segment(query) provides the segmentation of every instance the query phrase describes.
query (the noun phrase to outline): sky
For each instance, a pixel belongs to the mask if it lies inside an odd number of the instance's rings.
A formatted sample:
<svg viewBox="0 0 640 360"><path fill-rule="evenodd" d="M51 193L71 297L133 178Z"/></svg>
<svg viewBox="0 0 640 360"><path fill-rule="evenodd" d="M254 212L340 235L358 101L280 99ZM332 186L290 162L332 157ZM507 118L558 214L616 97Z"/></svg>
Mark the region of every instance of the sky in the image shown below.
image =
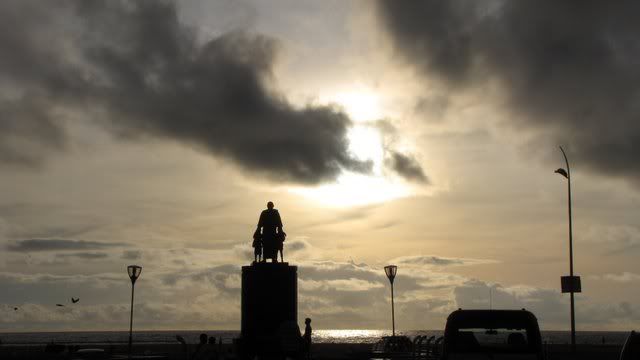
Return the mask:
<svg viewBox="0 0 640 360"><path fill-rule="evenodd" d="M30 1L0 1L0 254L0 331L127 330L131 287L125 267L134 263L144 267L136 286L135 319L136 329L238 329L240 324L240 268L252 261L251 239L260 211L272 200L280 211L286 232L285 259L298 267L299 318L311 317L316 329L386 329L390 327L389 285L382 268L390 263L399 266L394 288L397 329L443 329L448 313L458 308L526 308L535 313L544 331L569 329L569 295L560 293L560 277L568 274L567 180L553 171L566 165L558 146L565 148L571 168L575 273L581 276L583 293L575 295L577 330L628 330L640 328L640 165L636 157L640 150L640 46L637 2L563 1L291 1Z"/></svg>

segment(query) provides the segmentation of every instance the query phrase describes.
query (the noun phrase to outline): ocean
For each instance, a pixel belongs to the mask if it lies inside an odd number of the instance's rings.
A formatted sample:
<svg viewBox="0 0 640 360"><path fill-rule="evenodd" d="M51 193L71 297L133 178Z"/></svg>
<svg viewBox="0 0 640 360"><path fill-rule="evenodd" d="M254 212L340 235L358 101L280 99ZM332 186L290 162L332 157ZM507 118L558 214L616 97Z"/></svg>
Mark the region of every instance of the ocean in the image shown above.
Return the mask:
<svg viewBox="0 0 640 360"><path fill-rule="evenodd" d="M90 345L128 343L128 331L84 331L82 332L30 332L14 333L8 332L0 333L0 340L2 345L37 345L50 343ZM205 333L218 339L222 338L224 343L231 343L232 339L239 336L239 331L203 330L192 331L173 330L169 331L134 331L133 338L135 343L177 343L176 335L180 335L189 343L197 343L199 334ZM313 343L374 343L382 336L391 335L389 330L313 330ZM629 332L605 331L577 331L576 340L578 344L601 344L604 338L605 344L623 344ZM564 331L542 331L543 341L550 344L567 344L570 340L570 332ZM415 330L413 331L397 331L398 334L408 336L412 338L418 335L441 336L443 332L434 330Z"/></svg>

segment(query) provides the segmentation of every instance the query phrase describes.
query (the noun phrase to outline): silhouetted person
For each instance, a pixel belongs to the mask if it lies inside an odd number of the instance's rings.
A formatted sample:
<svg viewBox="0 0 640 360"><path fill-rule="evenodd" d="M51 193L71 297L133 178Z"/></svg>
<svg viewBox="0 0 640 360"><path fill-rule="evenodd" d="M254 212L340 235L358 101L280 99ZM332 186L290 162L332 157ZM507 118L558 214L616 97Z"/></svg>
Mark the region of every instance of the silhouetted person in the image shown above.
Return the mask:
<svg viewBox="0 0 640 360"><path fill-rule="evenodd" d="M201 353L204 352L205 348L206 347L208 338L206 333L201 333L199 336L199 342L193 354L192 359L200 359L201 357Z"/></svg>
<svg viewBox="0 0 640 360"><path fill-rule="evenodd" d="M262 262L265 262L267 258L272 259L272 262L277 262L277 255L279 248L279 236L284 242L284 236L286 235L282 229L283 227L280 215L277 209L274 209L274 204L270 200L267 204L267 209L262 211L258 223L256 231L254 235L261 235L263 255L262 256Z"/></svg>
<svg viewBox="0 0 640 360"><path fill-rule="evenodd" d="M208 360L217 360L218 358L218 353L217 349L216 338L214 337L209 337L207 347L206 345L206 350L203 357Z"/></svg>
<svg viewBox="0 0 640 360"><path fill-rule="evenodd" d="M306 317L305 322L305 329L304 334L302 338L303 342L303 349L305 358L308 360L311 358L311 350L312 334L311 319Z"/></svg>

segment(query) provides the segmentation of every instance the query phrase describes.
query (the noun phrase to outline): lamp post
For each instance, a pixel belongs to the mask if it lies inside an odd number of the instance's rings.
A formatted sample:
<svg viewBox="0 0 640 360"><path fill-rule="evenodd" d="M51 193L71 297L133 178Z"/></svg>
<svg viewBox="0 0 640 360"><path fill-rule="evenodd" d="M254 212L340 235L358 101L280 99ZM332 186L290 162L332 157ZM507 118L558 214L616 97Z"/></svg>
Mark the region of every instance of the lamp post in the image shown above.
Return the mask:
<svg viewBox="0 0 640 360"><path fill-rule="evenodd" d="M132 284L131 301L130 323L129 344L128 343L129 351L129 358L131 358L132 352L132 327L133 315L134 293L135 283L141 273L143 267L136 265L130 265L126 268Z"/></svg>
<svg viewBox="0 0 640 360"><path fill-rule="evenodd" d="M561 151L565 160L566 166L566 170L561 168L558 169L554 172L563 176L567 179L568 189L568 207L569 229L569 265L570 275L561 277L561 285L563 294L564 293L570 292L570 310L571 332L571 349L574 354L576 350L575 325L575 316L574 293L581 292L581 284L579 276L574 276L573 267L573 255L572 230L571 180L569 163L564 149L560 146Z"/></svg>
<svg viewBox="0 0 640 360"><path fill-rule="evenodd" d="M395 325L394 304L394 292L393 287L394 283L394 279L396 275L397 271L397 266L393 265L389 265L384 267L385 272L390 282L391 286L391 294L392 316L392 335L395 336Z"/></svg>

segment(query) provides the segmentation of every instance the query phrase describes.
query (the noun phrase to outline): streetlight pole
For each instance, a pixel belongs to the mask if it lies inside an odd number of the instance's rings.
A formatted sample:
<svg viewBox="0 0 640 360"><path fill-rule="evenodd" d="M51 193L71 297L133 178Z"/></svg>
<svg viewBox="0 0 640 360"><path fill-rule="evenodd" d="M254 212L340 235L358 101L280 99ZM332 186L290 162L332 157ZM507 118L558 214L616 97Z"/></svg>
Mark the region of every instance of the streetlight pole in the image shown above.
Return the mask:
<svg viewBox="0 0 640 360"><path fill-rule="evenodd" d="M132 265L128 265L127 270L128 274L131 280L132 286L131 297L130 320L130 324L129 341L128 345L129 355L130 359L132 355L132 331L133 315L134 295L135 283L140 275L142 270L142 266Z"/></svg>
<svg viewBox="0 0 640 360"><path fill-rule="evenodd" d="M385 272L390 282L391 288L391 294L392 316L392 336L396 337L395 336L395 325L394 302L394 281L397 271L397 266L393 265L389 265L384 267Z"/></svg>
<svg viewBox="0 0 640 360"><path fill-rule="evenodd" d="M560 168L554 172L561 174L567 179L568 191L568 201L569 235L569 267L570 273L568 279L562 281L564 282L562 292L570 292L570 310L571 332L571 350L575 355L576 347L575 318L575 313L574 292L581 292L580 278L574 276L573 265L573 253L572 230L572 212L571 189L571 179L569 163L564 149L560 146L561 151L565 160L566 170Z"/></svg>

